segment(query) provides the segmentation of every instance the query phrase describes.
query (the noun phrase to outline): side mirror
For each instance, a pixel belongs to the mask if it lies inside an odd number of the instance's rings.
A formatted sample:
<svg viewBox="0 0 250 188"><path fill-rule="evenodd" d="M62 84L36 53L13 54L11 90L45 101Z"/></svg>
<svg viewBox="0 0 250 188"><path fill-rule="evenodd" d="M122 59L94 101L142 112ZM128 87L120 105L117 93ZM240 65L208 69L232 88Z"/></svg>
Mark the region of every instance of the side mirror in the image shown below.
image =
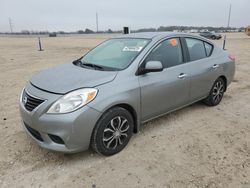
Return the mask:
<svg viewBox="0 0 250 188"><path fill-rule="evenodd" d="M163 66L161 62L159 61L148 61L147 63L146 61L145 67L140 67L138 70L138 75L142 75L150 72L161 72L163 70Z"/></svg>

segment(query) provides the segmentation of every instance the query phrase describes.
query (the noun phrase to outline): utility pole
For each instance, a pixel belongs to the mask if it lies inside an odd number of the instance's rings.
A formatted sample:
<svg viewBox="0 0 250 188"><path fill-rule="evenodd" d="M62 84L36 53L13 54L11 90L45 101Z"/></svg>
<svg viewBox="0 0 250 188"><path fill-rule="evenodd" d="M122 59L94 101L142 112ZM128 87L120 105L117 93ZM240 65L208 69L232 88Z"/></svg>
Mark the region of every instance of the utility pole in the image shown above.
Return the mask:
<svg viewBox="0 0 250 188"><path fill-rule="evenodd" d="M227 27L228 29L230 25L231 13L231 3L230 5L228 19L228 23Z"/></svg>
<svg viewBox="0 0 250 188"><path fill-rule="evenodd" d="M98 13L96 11L96 32L98 33L99 29L98 26L99 28L98 23L99 25L98 21L99 23L98 17Z"/></svg>
<svg viewBox="0 0 250 188"><path fill-rule="evenodd" d="M13 26L11 18L9 18L9 20L10 32L13 33Z"/></svg>
<svg viewBox="0 0 250 188"><path fill-rule="evenodd" d="M232 6L230 3L229 13L228 17L227 30L228 33L230 25L231 14L231 10ZM223 48L225 51L226 47L226 40L227 36L225 34L223 42Z"/></svg>

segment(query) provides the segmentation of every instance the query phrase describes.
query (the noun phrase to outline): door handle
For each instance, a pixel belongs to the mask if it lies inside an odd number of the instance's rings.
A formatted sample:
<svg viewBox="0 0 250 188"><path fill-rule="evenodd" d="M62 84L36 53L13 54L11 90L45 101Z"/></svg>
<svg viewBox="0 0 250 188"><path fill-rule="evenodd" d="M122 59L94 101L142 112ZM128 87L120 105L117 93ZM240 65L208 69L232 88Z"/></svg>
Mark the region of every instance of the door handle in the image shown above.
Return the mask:
<svg viewBox="0 0 250 188"><path fill-rule="evenodd" d="M186 74L182 73L177 77L180 79L182 79L186 77L188 75Z"/></svg>
<svg viewBox="0 0 250 188"><path fill-rule="evenodd" d="M220 66L217 64L215 64L211 67L214 69L218 68Z"/></svg>

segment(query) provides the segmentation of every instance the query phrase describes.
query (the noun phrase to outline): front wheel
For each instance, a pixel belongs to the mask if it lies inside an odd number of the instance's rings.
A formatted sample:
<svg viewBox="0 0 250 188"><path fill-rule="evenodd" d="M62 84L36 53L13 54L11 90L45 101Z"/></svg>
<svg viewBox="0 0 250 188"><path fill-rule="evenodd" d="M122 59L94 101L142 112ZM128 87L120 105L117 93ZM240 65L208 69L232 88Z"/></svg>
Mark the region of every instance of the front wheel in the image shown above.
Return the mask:
<svg viewBox="0 0 250 188"><path fill-rule="evenodd" d="M132 135L133 131L134 123L132 115L125 109L120 107L115 107L105 112L96 125L93 132L91 142L92 147L96 152L101 154L107 156L113 155L123 150L128 143Z"/></svg>
<svg viewBox="0 0 250 188"><path fill-rule="evenodd" d="M209 96L203 101L209 106L215 106L219 104L222 99L224 95L225 88L226 88L224 80L222 78L218 78L215 82L209 94Z"/></svg>

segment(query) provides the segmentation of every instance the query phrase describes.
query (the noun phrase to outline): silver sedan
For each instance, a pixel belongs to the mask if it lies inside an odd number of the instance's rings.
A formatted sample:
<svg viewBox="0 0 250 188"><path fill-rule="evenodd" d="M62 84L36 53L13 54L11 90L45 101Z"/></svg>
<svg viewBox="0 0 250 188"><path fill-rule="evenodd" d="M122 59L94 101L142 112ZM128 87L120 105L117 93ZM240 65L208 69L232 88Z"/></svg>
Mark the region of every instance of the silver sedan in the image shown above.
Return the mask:
<svg viewBox="0 0 250 188"><path fill-rule="evenodd" d="M205 38L181 33L155 33L136 33L110 39L99 45L83 56L73 62L40 72L32 77L22 92L20 100L20 110L24 128L29 135L42 147L52 150L71 153L86 150L91 146L95 151L106 156L118 153L127 145L133 133L137 133L143 123L201 100L209 106L219 105L228 86L232 82L235 71L235 58L226 51L216 46Z"/></svg>

